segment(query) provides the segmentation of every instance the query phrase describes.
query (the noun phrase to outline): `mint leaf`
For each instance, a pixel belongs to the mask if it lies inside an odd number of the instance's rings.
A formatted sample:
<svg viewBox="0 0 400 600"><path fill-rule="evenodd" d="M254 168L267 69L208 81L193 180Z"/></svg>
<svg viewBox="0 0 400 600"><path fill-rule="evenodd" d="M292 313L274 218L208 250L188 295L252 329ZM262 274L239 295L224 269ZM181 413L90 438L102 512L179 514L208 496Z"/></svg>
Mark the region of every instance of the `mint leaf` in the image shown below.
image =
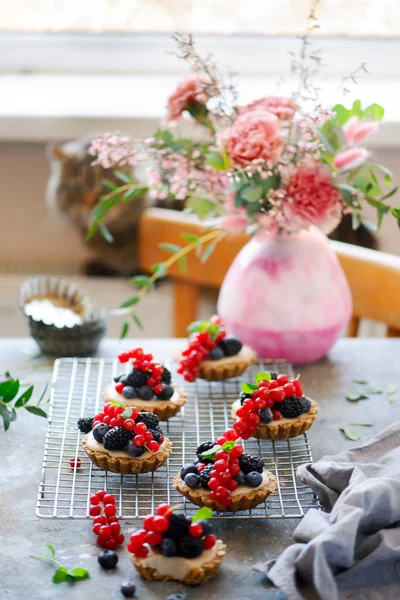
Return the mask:
<svg viewBox="0 0 400 600"><path fill-rule="evenodd" d="M365 395L360 393L348 393L346 396L346 400L350 401L351 402L356 402L360 400L367 399L368 399L368 396Z"/></svg>
<svg viewBox="0 0 400 600"><path fill-rule="evenodd" d="M256 383L258 384L262 381L270 381L271 379L272 378L270 373L268 372L258 372L256 376Z"/></svg>
<svg viewBox="0 0 400 600"><path fill-rule="evenodd" d="M208 322L204 320L193 321L187 328L188 333L195 333L203 331L208 328Z"/></svg>
<svg viewBox="0 0 400 600"><path fill-rule="evenodd" d="M362 423L352 422L354 423L350 423L350 425L357 426L372 427L373 425L373 423Z"/></svg>
<svg viewBox="0 0 400 600"><path fill-rule="evenodd" d="M88 570L81 568L75 568L67 574L75 580L85 580L90 578L90 574L89 574Z"/></svg>
<svg viewBox="0 0 400 600"><path fill-rule="evenodd" d="M356 441L360 439L360 434L356 430L348 428L340 428L340 431L342 431L347 439L351 440L352 441Z"/></svg>
<svg viewBox="0 0 400 600"><path fill-rule="evenodd" d="M235 444L235 442L233 441L227 441L222 445L222 449L228 452L230 452L231 451Z"/></svg>
<svg viewBox="0 0 400 600"><path fill-rule="evenodd" d="M391 403L395 403L397 402L397 398L395 394L389 394L388 397L389 402Z"/></svg>
<svg viewBox="0 0 400 600"><path fill-rule="evenodd" d="M132 414L132 408L130 407L126 407L122 413L120 415L122 418L127 419L131 418Z"/></svg>
<svg viewBox="0 0 400 600"><path fill-rule="evenodd" d="M388 394L392 394L397 392L397 386L394 384L390 384L386 389L386 393Z"/></svg>
<svg viewBox="0 0 400 600"><path fill-rule="evenodd" d="M125 404L118 401L113 400L112 402L111 400L111 404L115 406L122 407L123 407L125 410L126 406Z"/></svg>
<svg viewBox="0 0 400 600"><path fill-rule="evenodd" d="M211 459L215 458L216 454L221 448L221 446L217 445L200 454L201 459L202 458L206 458Z"/></svg>
<svg viewBox="0 0 400 600"><path fill-rule="evenodd" d="M60 568L56 570L53 576L52 581L57 584L62 582L66 582L70 580L69 578L67 569L64 567L60 567Z"/></svg>
<svg viewBox="0 0 400 600"><path fill-rule="evenodd" d="M212 516L212 511L210 508L206 507L202 507L196 512L192 518L192 522L195 522L201 520L207 520L211 518Z"/></svg>
<svg viewBox="0 0 400 600"><path fill-rule="evenodd" d="M51 554L54 559L55 554L55 550L53 546L49 544L45 544L47 548L48 548L51 553Z"/></svg>
<svg viewBox="0 0 400 600"><path fill-rule="evenodd" d="M250 384L248 383L243 383L240 390L246 394L252 394L257 388L258 390L257 385Z"/></svg>
<svg viewBox="0 0 400 600"><path fill-rule="evenodd" d="M353 382L357 384L363 385L367 385L369 383L364 379L354 379Z"/></svg>

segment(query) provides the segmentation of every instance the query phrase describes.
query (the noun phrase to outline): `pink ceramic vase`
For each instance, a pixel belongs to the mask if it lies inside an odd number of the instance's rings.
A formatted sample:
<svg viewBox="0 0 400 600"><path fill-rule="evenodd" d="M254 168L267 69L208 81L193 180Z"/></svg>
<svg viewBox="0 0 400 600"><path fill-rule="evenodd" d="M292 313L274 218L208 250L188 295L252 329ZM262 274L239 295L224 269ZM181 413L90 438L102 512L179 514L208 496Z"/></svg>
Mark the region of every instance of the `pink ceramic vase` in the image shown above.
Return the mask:
<svg viewBox="0 0 400 600"><path fill-rule="evenodd" d="M336 256L330 246L327 238L316 229L285 237L273 237L263 241L253 238L238 254L228 271L221 289L218 302L218 311L229 331L255 350L261 358L283 358L293 363L310 363L324 357L335 342L345 331L352 313L352 302L349 286Z"/></svg>

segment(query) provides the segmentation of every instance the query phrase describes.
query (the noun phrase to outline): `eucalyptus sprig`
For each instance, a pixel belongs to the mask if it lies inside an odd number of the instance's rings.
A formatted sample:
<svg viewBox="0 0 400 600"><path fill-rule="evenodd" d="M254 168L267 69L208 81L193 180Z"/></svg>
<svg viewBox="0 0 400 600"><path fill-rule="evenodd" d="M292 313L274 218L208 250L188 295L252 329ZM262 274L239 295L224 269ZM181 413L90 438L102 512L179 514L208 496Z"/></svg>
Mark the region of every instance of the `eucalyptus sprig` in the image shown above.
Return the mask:
<svg viewBox="0 0 400 600"><path fill-rule="evenodd" d="M69 572L60 562L55 559L55 550L53 546L47 543L46 546L50 552L52 556L45 556L30 554L29 556L36 559L52 563L58 567L54 574L52 579L53 583L72 582L89 579L90 575L88 570L81 568L76 568Z"/></svg>
<svg viewBox="0 0 400 600"><path fill-rule="evenodd" d="M17 419L17 409L22 408L34 415L47 418L47 414L39 405L43 400L45 396L47 388L47 384L36 405L28 404L32 396L34 388L32 385L27 389L17 398L21 385L19 380L11 378L0 383L0 415L3 420L4 430L7 431L11 423Z"/></svg>

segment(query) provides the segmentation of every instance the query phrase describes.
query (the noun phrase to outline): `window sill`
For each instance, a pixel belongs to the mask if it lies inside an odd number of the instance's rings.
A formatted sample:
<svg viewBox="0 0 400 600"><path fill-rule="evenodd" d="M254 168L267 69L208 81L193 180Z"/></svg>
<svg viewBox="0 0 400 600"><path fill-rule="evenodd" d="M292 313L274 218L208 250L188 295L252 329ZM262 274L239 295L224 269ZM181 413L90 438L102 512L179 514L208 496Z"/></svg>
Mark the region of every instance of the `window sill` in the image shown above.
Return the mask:
<svg viewBox="0 0 400 600"><path fill-rule="evenodd" d="M0 140L5 141L30 141L39 142L70 139L101 132L118 130L136 136L148 136L158 126L165 112L166 99L182 75L114 75L96 74L92 75L52 74L2 74L0 78L2 93L0 97ZM350 95L344 97L338 89L338 80L323 82L320 101L324 104L339 102L349 105L354 98L360 98L364 106L376 101L386 107L385 120L369 143L370 148L400 148L400 112L396 100L400 95L400 80L377 79L369 78L368 82L352 86ZM266 90L277 88L275 79L252 76L239 79L243 92L240 97L244 103L264 95Z"/></svg>

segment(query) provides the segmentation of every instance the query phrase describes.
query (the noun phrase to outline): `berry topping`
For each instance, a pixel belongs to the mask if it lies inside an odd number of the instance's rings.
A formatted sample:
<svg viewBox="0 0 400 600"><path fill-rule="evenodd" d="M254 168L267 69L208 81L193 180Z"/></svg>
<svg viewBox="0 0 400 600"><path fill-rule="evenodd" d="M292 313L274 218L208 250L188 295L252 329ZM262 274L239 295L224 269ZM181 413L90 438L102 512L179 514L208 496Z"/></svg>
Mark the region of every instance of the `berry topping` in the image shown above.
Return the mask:
<svg viewBox="0 0 400 600"><path fill-rule="evenodd" d="M190 536L185 536L181 538L178 542L178 550L181 555L186 558L196 558L202 554L203 550L203 544L201 539L193 537L189 535Z"/></svg>
<svg viewBox="0 0 400 600"><path fill-rule="evenodd" d="M220 345L218 345L209 352L208 359L214 360L218 360L223 358L225 355L224 351Z"/></svg>
<svg viewBox="0 0 400 600"><path fill-rule="evenodd" d="M242 349L243 345L240 340L234 337L227 337L218 344L223 349L225 356L232 356L238 354Z"/></svg>
<svg viewBox="0 0 400 600"><path fill-rule="evenodd" d="M206 535L203 539L203 546L206 550L210 549L215 546L216 540L216 539L214 535Z"/></svg>
<svg viewBox="0 0 400 600"><path fill-rule="evenodd" d="M153 413L145 412L139 412L137 419L136 419L138 423L144 423L147 427L149 429L157 429L159 425L159 420L158 416Z"/></svg>
<svg viewBox="0 0 400 600"><path fill-rule="evenodd" d="M101 551L98 557L98 561L101 567L105 569L112 569L116 567L118 562L118 556L115 551L111 550L105 550Z"/></svg>
<svg viewBox="0 0 400 600"><path fill-rule="evenodd" d="M309 411L311 407L311 403L309 399L304 397L300 398L292 397L288 398L279 405L279 409L283 417L288 418L295 418L306 412L310 412Z"/></svg>
<svg viewBox="0 0 400 600"><path fill-rule="evenodd" d="M123 597L127 598L131 598L135 596L136 592L136 585L130 582L123 582L121 585L120 590Z"/></svg>
<svg viewBox="0 0 400 600"><path fill-rule="evenodd" d="M134 442L133 440L130 440L127 445L125 449L126 449L128 453L131 458L137 458L141 456L145 453L146 449L144 446L137 446Z"/></svg>
<svg viewBox="0 0 400 600"><path fill-rule="evenodd" d="M208 484L210 480L210 474L213 469L214 469L214 465L215 464L211 463L205 466L201 471L199 475L199 483L201 487L205 489L209 489Z"/></svg>
<svg viewBox="0 0 400 600"><path fill-rule="evenodd" d="M94 438L97 442L102 443L105 435L110 431L110 426L104 423L100 423L94 427L92 431L93 435Z"/></svg>
<svg viewBox="0 0 400 600"><path fill-rule="evenodd" d="M118 394L121 394L124 387L124 384L122 383L118 383L115 385L115 389Z"/></svg>
<svg viewBox="0 0 400 600"><path fill-rule="evenodd" d="M126 377L126 385L131 386L135 388L139 388L147 384L147 382L150 376L150 372L147 372L136 369L133 369Z"/></svg>
<svg viewBox="0 0 400 600"><path fill-rule="evenodd" d="M154 396L152 387L148 385L144 385L137 389L137 397L142 400L151 400Z"/></svg>
<svg viewBox="0 0 400 600"><path fill-rule="evenodd" d="M172 538L165 538L162 542L160 548L161 553L166 557L173 557L177 555L178 551L177 542Z"/></svg>
<svg viewBox="0 0 400 600"><path fill-rule="evenodd" d="M78 420L78 427L81 432L86 434L90 432L92 429L93 424L94 420L93 418L82 418Z"/></svg>
<svg viewBox="0 0 400 600"><path fill-rule="evenodd" d="M257 472L262 473L264 468L264 463L261 458L256 455L242 454L239 458L239 463L241 471L246 474L253 471Z"/></svg>
<svg viewBox="0 0 400 600"><path fill-rule="evenodd" d="M169 385L165 385L167 386L162 386L162 390L158 393L156 392L157 398L158 398L162 400L169 400L173 396L175 391L173 387ZM154 387L154 391L156 391L156 390Z"/></svg>
<svg viewBox="0 0 400 600"><path fill-rule="evenodd" d="M189 526L191 522L188 518L181 514L172 513L169 519L170 527L166 535L175 539L177 539L187 534L188 532Z"/></svg>
<svg viewBox="0 0 400 600"><path fill-rule="evenodd" d="M188 473L184 478L184 484L193 489L199 487L200 481L200 477L198 474L192 473Z"/></svg>
<svg viewBox="0 0 400 600"><path fill-rule="evenodd" d="M170 385L172 380L172 376L170 371L164 365L162 375L161 374L161 379L162 383L166 385Z"/></svg>
<svg viewBox="0 0 400 600"><path fill-rule="evenodd" d="M127 385L122 389L122 395L127 399L131 399L136 398L137 394L137 393L134 387Z"/></svg>
<svg viewBox="0 0 400 600"><path fill-rule="evenodd" d="M273 420L273 416L272 412L270 408L267 407L263 409L258 411L258 414L260 418L261 423L265 423L264 424L271 422Z"/></svg>
<svg viewBox="0 0 400 600"><path fill-rule="evenodd" d="M103 440L103 445L106 450L121 450L125 448L128 442L132 437L132 433L126 430L124 427L116 426L111 429L104 435Z"/></svg>
<svg viewBox="0 0 400 600"><path fill-rule="evenodd" d="M263 478L261 473L256 471L252 471L247 474L245 478L246 480L246 484L250 487L255 488L260 486L262 482Z"/></svg>
<svg viewBox="0 0 400 600"><path fill-rule="evenodd" d="M215 446L215 442L211 441L206 441L199 445L197 449L196 448L196 453L199 458L201 454L209 450Z"/></svg>

